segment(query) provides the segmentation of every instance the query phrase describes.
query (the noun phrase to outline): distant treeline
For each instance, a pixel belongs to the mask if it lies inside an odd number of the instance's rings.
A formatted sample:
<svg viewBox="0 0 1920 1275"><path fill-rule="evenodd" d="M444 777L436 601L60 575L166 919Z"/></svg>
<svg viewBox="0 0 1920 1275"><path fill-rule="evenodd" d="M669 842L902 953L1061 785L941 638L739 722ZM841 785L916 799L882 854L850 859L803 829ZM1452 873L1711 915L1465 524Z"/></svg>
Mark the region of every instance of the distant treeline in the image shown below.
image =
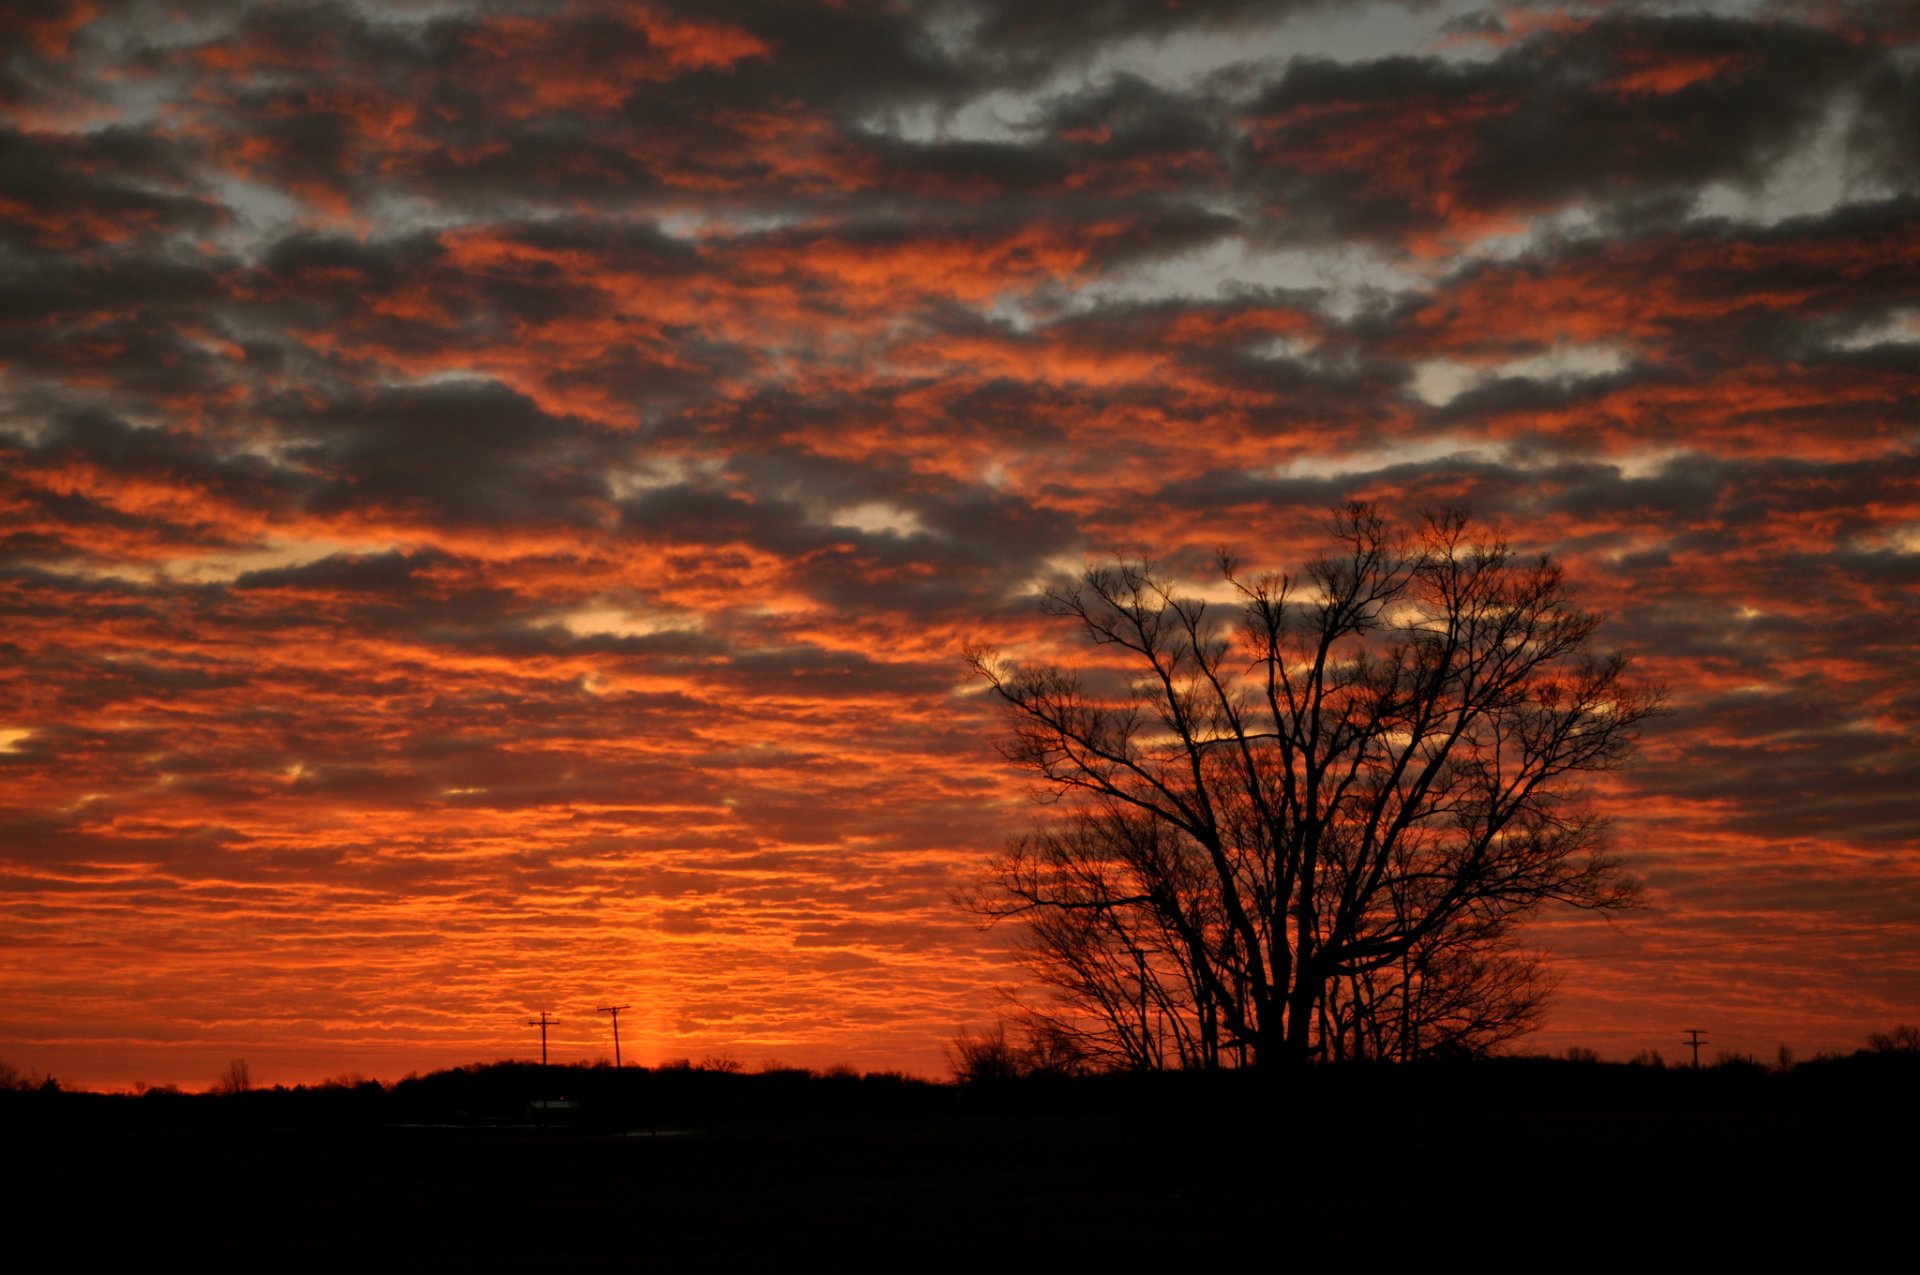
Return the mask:
<svg viewBox="0 0 1920 1275"><path fill-rule="evenodd" d="M1780 1066L1737 1057L1701 1067L1600 1062L1575 1050L1573 1057L1532 1057L1312 1067L1298 1072L1248 1071L1012 1075L938 1083L897 1074L777 1068L748 1072L731 1063L620 1068L504 1061L409 1076L392 1084L352 1076L309 1086L233 1087L193 1094L166 1087L111 1094L64 1090L52 1078L0 1088L0 1114L8 1123L101 1124L141 1127L389 1125L544 1126L589 1130L685 1128L788 1117L1122 1112L1182 1119L1241 1119L1261 1109L1373 1114L1385 1123L1412 1116L1496 1110L1539 1111L1819 1109L1909 1101L1920 1078L1920 1049L1871 1049Z"/></svg>

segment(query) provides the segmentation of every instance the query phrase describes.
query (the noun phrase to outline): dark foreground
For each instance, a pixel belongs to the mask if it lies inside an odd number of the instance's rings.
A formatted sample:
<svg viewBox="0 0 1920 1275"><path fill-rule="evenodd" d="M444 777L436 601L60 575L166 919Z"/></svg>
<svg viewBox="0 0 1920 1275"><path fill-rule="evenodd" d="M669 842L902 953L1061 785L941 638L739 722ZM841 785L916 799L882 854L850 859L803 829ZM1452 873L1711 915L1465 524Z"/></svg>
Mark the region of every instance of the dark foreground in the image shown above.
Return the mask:
<svg viewBox="0 0 1920 1275"><path fill-rule="evenodd" d="M1687 1264L1729 1255L1832 1257L1912 1233L1920 1110L1908 1076L1833 1077L1805 1085L1656 1073L1633 1077L1568 1069L1319 1078L1286 1094L1246 1083L1053 1082L983 1090L912 1084L751 1094L756 1077L727 1078L740 1093L673 1100L655 1085L653 1112L622 1109L574 1112L567 1127L535 1127L503 1109L458 1108L461 1122L421 1127L377 1118L402 1113L389 1092L331 1099L293 1093L152 1102L85 1095L11 1095L4 1106L10 1255L47 1263L107 1255L239 1258L253 1264L331 1260L552 1267L575 1258L627 1267L749 1268L802 1259L846 1269L1204 1266L1251 1261L1270 1271L1305 1260L1407 1266L1433 1259L1504 1267L1541 1262Z"/></svg>

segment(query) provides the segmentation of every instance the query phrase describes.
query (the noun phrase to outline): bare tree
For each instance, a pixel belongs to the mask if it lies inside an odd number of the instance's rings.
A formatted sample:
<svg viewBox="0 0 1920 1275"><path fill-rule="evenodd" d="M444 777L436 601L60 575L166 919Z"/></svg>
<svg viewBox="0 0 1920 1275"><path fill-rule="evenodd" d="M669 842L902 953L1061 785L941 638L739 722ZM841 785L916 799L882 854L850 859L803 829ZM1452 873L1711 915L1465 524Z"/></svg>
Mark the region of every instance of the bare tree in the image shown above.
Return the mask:
<svg viewBox="0 0 1920 1275"><path fill-rule="evenodd" d="M1871 1033L1868 1038L1868 1050L1879 1053L1897 1053L1920 1052L1920 1029L1911 1025L1901 1024L1889 1032Z"/></svg>
<svg viewBox="0 0 1920 1275"><path fill-rule="evenodd" d="M1329 984L1321 1036L1322 1049L1335 1059L1382 1059L1407 1061L1434 1054L1482 1054L1536 1028L1557 982L1537 953L1518 945L1511 918L1478 919L1449 926L1410 946L1397 963L1352 974Z"/></svg>
<svg viewBox="0 0 1920 1275"><path fill-rule="evenodd" d="M1219 569L1238 600L1236 624L1202 600L1181 595L1147 563L1089 569L1075 588L1049 594L1045 604L1112 658L1089 670L1005 661L989 648L970 649L969 662L1002 701L1013 729L1004 751L1065 808L1008 847L967 900L988 919L1021 918L1028 966L1061 994L1060 1026L1082 1032L1090 1056L1135 1066L1299 1063L1315 1056L1409 1057L1437 1048L1485 1048L1531 1027L1551 986L1515 939L1515 926L1549 902L1605 910L1632 904L1637 888L1603 847L1604 822L1587 805L1580 778L1622 764L1659 695L1628 678L1625 657L1588 650L1601 618L1569 601L1562 570L1549 559L1521 560L1502 541L1474 539L1462 514L1432 516L1416 536L1395 536L1370 506L1352 504L1334 519L1335 550L1296 575L1245 575L1224 555Z"/></svg>
<svg viewBox="0 0 1920 1275"><path fill-rule="evenodd" d="M962 1029L947 1047L949 1064L956 1078L964 1082L997 1082L1039 1076L1071 1076L1085 1071L1086 1059L1076 1035L1062 1032L1046 1017L1023 1016L1016 1024L1023 1038L1019 1041L1009 1039L1005 1021L977 1035Z"/></svg>
<svg viewBox="0 0 1920 1275"><path fill-rule="evenodd" d="M249 1066L244 1059L232 1059L216 1079L211 1088L212 1093L226 1095L246 1093L253 1089Z"/></svg>

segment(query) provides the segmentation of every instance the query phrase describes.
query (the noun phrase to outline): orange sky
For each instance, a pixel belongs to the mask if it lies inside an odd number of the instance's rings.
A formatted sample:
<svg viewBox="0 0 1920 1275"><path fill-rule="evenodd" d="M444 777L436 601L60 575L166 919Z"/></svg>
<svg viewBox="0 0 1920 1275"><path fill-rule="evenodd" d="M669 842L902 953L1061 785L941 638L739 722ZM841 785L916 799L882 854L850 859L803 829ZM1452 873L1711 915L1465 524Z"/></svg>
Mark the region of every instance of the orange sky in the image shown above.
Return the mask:
<svg viewBox="0 0 1920 1275"><path fill-rule="evenodd" d="M1612 921L1547 915L1532 929L1564 980L1537 1047L1678 1053L1683 1027L1735 1051L1844 1049L1920 1011L1920 660L1920 11L1903 4L1632 5L1015 3L436 4L176 6L39 2L0 25L0 1059L75 1084L206 1083L234 1056L267 1083L426 1069L537 1051L528 1014L554 1011L556 1059L611 1054L602 1004L621 1002L625 1055L942 1071L954 1031L988 1024L1017 971L949 894L1035 812L958 653L969 639L1040 650L1070 638L1037 612L1040 590L1115 550L1144 551L1197 579L1222 544L1255 568L1294 567L1316 548L1330 507L1368 497L1395 516L1460 504L1528 550L1553 552L1673 707L1603 797L1651 907Z"/></svg>

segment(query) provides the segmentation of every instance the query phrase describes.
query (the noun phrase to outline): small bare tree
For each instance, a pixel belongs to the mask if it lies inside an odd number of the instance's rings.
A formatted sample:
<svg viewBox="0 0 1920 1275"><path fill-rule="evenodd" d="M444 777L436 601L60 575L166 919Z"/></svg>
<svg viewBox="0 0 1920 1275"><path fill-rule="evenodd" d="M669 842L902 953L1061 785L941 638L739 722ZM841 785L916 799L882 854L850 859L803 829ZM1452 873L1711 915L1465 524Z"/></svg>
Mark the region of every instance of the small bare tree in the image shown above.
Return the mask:
<svg viewBox="0 0 1920 1275"><path fill-rule="evenodd" d="M1899 1053L1920 1052L1920 1029L1910 1025L1902 1024L1887 1032L1872 1032L1868 1038L1868 1047L1871 1051L1881 1053Z"/></svg>
<svg viewBox="0 0 1920 1275"><path fill-rule="evenodd" d="M957 1080L972 1083L992 1083L1016 1079L1028 1073L1018 1047L1007 1039L1005 1025L997 1024L990 1029L977 1035L966 1031L959 1032L947 1048L949 1064Z"/></svg>
<svg viewBox="0 0 1920 1275"><path fill-rule="evenodd" d="M979 1035L963 1030L947 1045L948 1062L957 1080L964 1082L993 1082L1032 1077L1076 1075L1085 1071L1087 1060L1076 1035L1061 1031L1050 1019L1028 1015L1017 1021L1022 1040L1010 1040L1004 1020Z"/></svg>
<svg viewBox="0 0 1920 1275"><path fill-rule="evenodd" d="M1008 847L967 899L987 919L1020 918L1028 967L1063 998L1057 1024L1082 1032L1089 1055L1130 1066L1298 1063L1316 1056L1412 1057L1438 1048L1483 1049L1532 1027L1551 985L1514 937L1517 924L1550 902L1605 911L1633 903L1636 885L1603 848L1604 823L1586 804L1580 777L1622 764L1659 695L1628 678L1625 657L1588 650L1601 618L1569 601L1562 570L1548 559L1520 560L1502 541L1474 539L1462 514L1432 516L1417 536L1394 536L1371 506L1354 504L1335 517L1336 550L1295 575L1245 576L1224 556L1220 571L1239 599L1237 625L1136 561L1087 571L1076 588L1047 595L1047 607L1117 659L1096 670L1006 661L986 647L967 652L972 668L1001 699L1013 731L1003 750L1066 809Z"/></svg>
<svg viewBox="0 0 1920 1275"><path fill-rule="evenodd" d="M211 1088L212 1093L223 1095L241 1094L250 1091L253 1087L250 1075L250 1067L244 1059L232 1059L216 1079Z"/></svg>

